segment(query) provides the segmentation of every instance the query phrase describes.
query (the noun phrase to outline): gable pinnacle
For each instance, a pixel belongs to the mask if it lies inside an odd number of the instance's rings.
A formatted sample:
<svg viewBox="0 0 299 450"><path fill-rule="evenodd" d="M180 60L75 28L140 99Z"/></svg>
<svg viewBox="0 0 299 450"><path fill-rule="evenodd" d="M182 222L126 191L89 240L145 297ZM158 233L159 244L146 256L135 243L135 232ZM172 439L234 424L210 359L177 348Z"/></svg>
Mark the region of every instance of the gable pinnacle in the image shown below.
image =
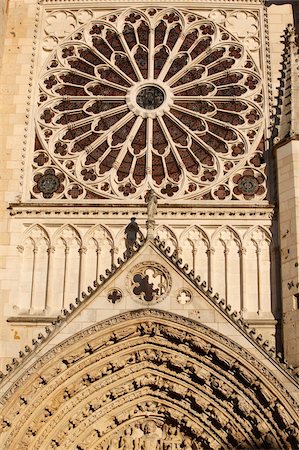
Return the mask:
<svg viewBox="0 0 299 450"><path fill-rule="evenodd" d="M155 216L157 212L157 204L158 200L156 195L153 190L149 190L146 196L147 204L147 214L148 218L146 223L147 231L147 235L146 240L148 240L153 241L155 237L154 235L155 225Z"/></svg>

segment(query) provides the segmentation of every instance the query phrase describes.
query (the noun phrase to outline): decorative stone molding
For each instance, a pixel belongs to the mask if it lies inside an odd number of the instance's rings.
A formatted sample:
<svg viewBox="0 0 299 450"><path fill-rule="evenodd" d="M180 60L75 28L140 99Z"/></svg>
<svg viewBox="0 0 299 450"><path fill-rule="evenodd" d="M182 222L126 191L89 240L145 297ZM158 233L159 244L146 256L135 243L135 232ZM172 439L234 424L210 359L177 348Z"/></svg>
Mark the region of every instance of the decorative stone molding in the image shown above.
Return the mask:
<svg viewBox="0 0 299 450"><path fill-rule="evenodd" d="M128 204L114 204L113 211L110 204L95 207L95 204L85 204L68 206L41 204L37 206L32 203L29 204L11 204L9 208L11 216L18 218L28 217L32 216L34 217L38 216L42 218L47 217L55 217L59 216L66 217L92 217L99 216L104 218L113 216L117 217L126 216L147 216L146 207L140 205L136 211L136 205ZM157 218L165 218L174 216L187 218L191 217L220 217L224 219L235 217L258 219L265 218L272 219L274 214L274 207L264 204L257 204L249 209L247 205L241 204L237 208L231 204L215 205L203 203L196 204L196 210L193 203L183 205L174 203L169 210L169 204L159 203Z"/></svg>

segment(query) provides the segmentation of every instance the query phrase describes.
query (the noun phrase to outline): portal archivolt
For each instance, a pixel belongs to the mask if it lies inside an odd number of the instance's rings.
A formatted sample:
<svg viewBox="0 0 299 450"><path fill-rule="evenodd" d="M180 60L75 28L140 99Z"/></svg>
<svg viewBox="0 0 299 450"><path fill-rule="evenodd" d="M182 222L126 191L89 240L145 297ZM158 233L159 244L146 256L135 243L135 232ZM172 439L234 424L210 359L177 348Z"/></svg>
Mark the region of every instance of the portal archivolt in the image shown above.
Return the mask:
<svg viewBox="0 0 299 450"><path fill-rule="evenodd" d="M296 448L299 443L296 436L297 419L296 404L273 376L244 350L217 333L193 322L168 313L150 310L141 310L125 314L82 331L51 350L36 362L7 393L3 400L1 449L49 449L58 447L65 449L145 449L216 449L257 448L286 449Z"/></svg>

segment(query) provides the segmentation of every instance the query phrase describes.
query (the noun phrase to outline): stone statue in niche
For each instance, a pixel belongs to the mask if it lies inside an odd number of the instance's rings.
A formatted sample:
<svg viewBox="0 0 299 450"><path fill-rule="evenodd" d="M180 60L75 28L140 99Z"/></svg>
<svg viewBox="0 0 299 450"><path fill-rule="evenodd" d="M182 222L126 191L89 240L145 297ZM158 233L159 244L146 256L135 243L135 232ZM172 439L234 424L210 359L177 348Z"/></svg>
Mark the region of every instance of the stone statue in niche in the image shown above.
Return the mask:
<svg viewBox="0 0 299 450"><path fill-rule="evenodd" d="M126 248L127 252L131 252L135 243L137 239L137 235L139 231L139 227L136 221L136 217L132 217L130 222L125 229L125 236L126 236L125 240Z"/></svg>

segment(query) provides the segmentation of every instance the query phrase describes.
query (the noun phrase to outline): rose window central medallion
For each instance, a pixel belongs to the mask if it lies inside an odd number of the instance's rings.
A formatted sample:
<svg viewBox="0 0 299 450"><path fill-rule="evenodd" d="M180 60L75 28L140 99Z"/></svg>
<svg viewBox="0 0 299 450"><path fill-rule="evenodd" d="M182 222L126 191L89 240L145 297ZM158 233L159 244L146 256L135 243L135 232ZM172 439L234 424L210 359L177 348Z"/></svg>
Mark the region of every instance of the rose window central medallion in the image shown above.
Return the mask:
<svg viewBox="0 0 299 450"><path fill-rule="evenodd" d="M50 194L52 199L106 199L143 201L147 191L152 189L159 198L178 200L188 199L201 200L249 198L236 185L234 179L248 169L253 167L253 175L260 185L266 184L262 159L262 141L264 130L264 97L261 73L250 53L236 37L211 19L189 11L170 8L131 8L92 18L59 42L46 61L39 81L39 103L37 113L33 181L39 179L51 168L63 181L60 188ZM37 182L31 189L32 198L47 198L47 193ZM265 197L266 188L259 188L252 194L261 199Z"/></svg>
<svg viewBox="0 0 299 450"><path fill-rule="evenodd" d="M163 104L165 97L164 92L159 88L155 86L149 86L142 88L137 95L136 100L137 104L141 107L148 110L152 110L157 108Z"/></svg>

